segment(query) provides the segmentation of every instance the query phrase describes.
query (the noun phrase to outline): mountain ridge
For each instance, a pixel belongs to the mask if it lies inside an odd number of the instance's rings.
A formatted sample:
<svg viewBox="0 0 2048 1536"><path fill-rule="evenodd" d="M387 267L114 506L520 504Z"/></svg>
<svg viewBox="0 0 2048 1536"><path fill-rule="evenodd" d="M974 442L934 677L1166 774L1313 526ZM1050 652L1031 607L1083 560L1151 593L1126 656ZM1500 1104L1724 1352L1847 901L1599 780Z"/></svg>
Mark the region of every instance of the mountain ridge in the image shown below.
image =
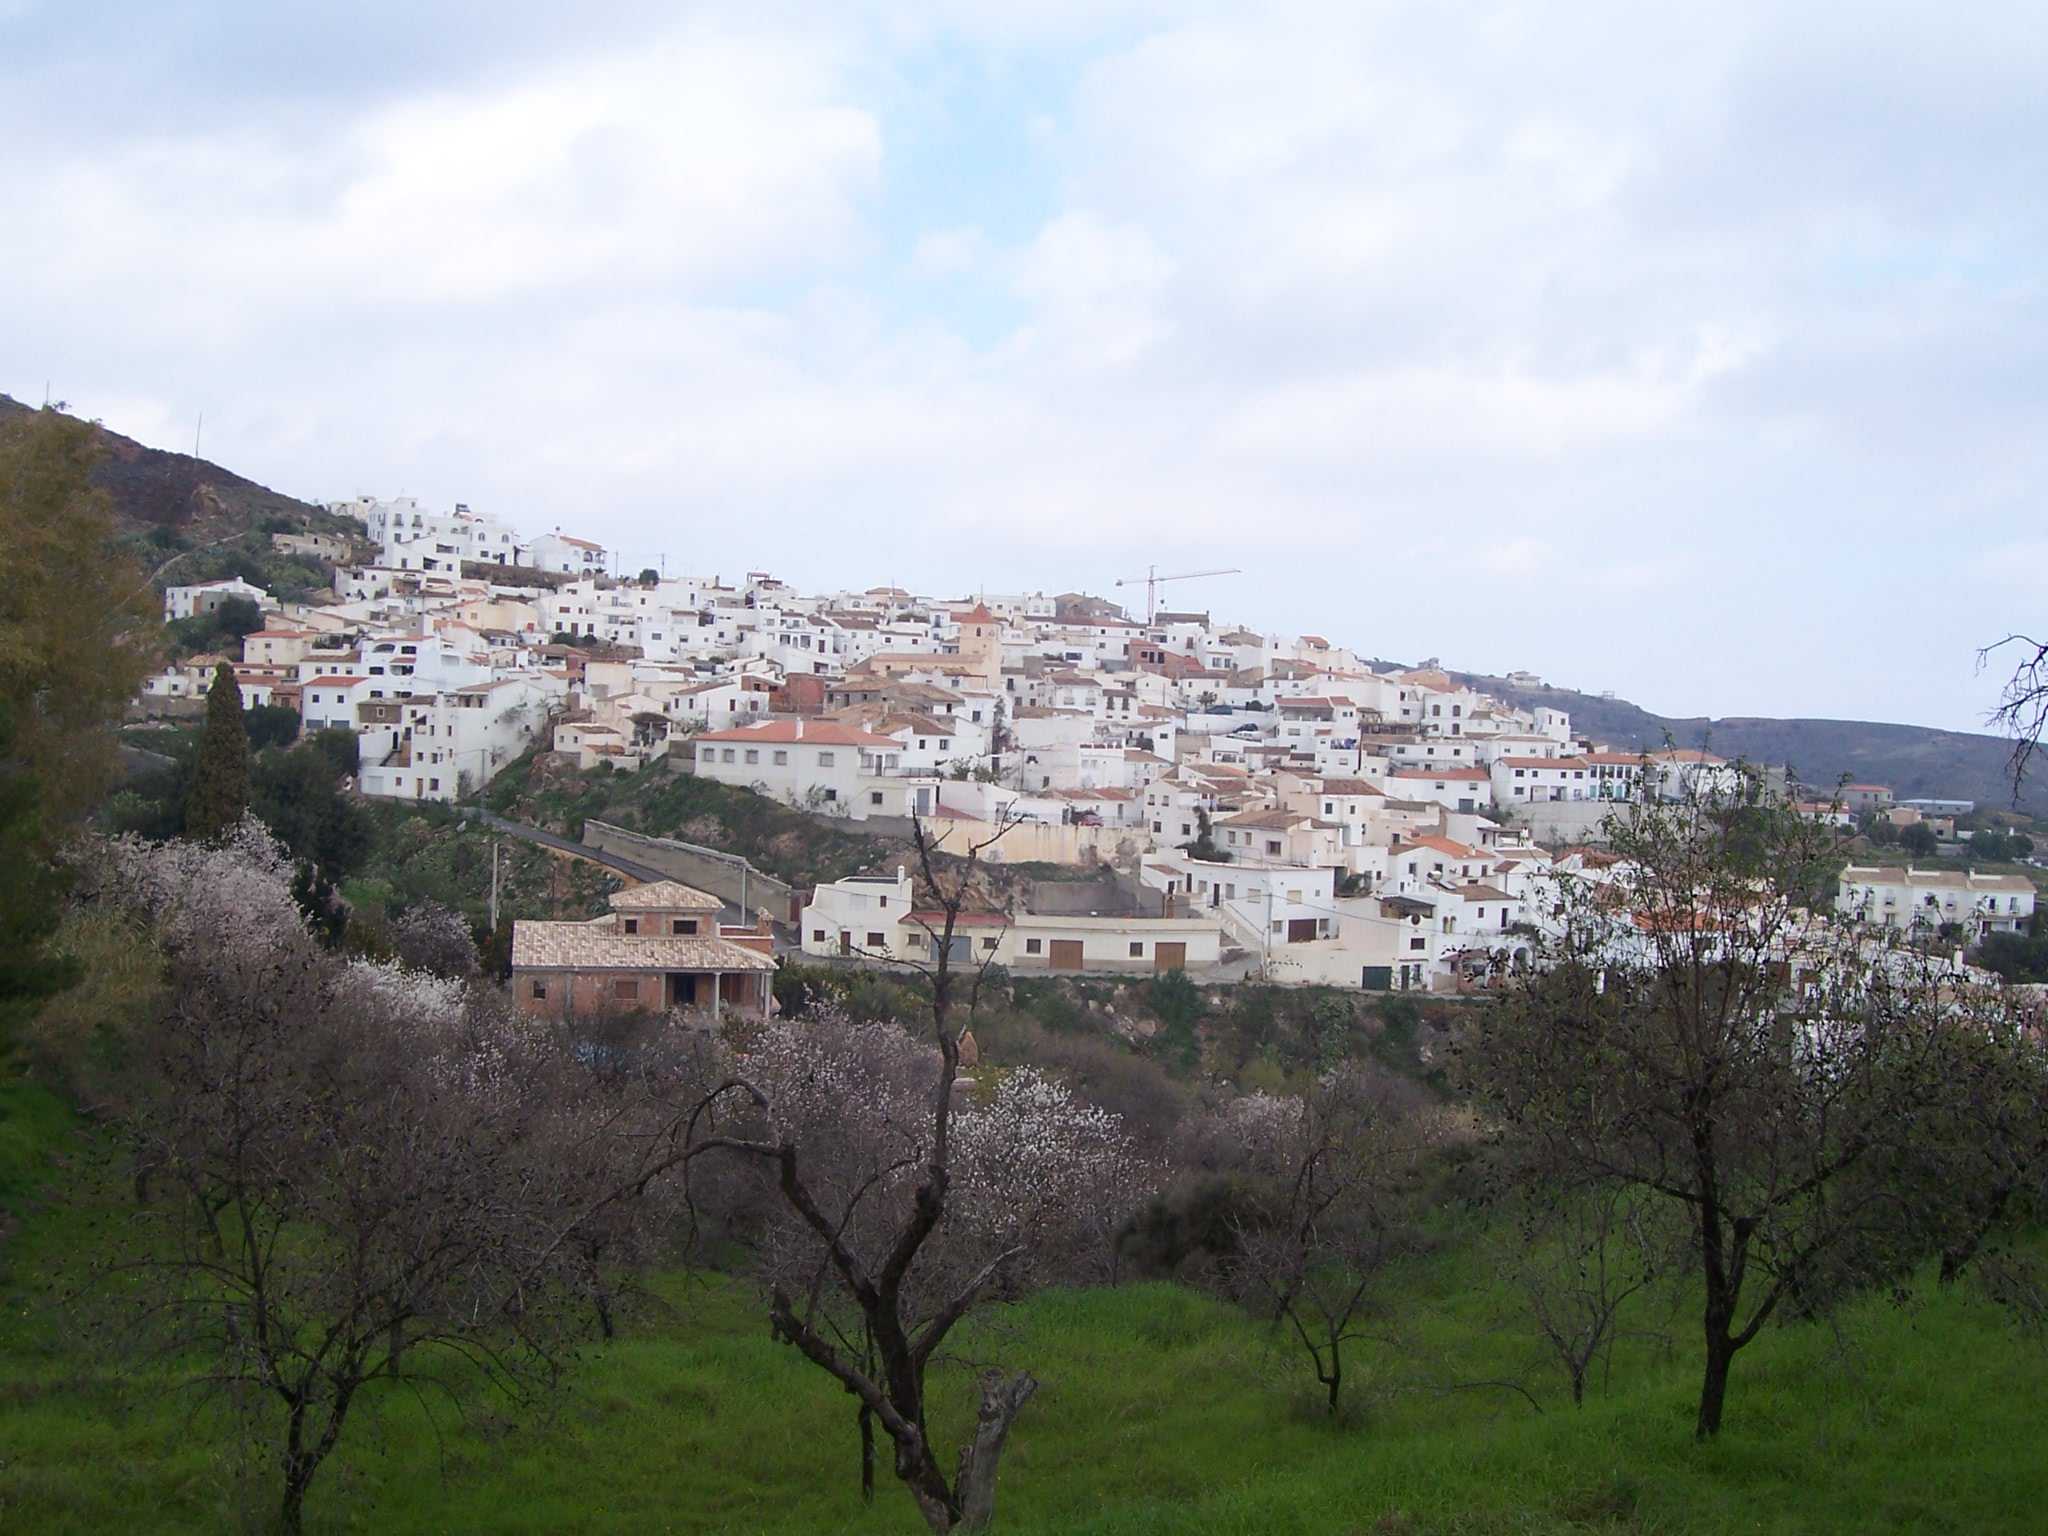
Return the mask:
<svg viewBox="0 0 2048 1536"><path fill-rule="evenodd" d="M2048 785L2026 783L2015 800L2010 772L2012 741L2000 736L1876 721L1744 716L1663 717L1632 703L1550 686L1526 687L1489 674L1456 672L1451 676L1523 708L1552 707L1569 712L1574 730L1624 748L1654 749L1666 744L1710 749L1721 756L1789 767L1803 782L1824 790L1843 780L1886 784L1898 798L1935 797L1974 800L1981 809L2048 814Z"/></svg>

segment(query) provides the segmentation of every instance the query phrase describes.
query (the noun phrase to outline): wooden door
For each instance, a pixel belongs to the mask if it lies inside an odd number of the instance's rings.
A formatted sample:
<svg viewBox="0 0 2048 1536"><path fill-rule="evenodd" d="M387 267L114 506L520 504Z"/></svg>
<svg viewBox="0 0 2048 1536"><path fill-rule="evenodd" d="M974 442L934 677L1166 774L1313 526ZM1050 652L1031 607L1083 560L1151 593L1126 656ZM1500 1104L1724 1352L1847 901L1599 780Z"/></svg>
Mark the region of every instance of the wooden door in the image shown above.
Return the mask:
<svg viewBox="0 0 2048 1536"><path fill-rule="evenodd" d="M1056 970L1079 970L1083 968L1083 942L1078 940L1055 940L1050 941L1049 968Z"/></svg>
<svg viewBox="0 0 2048 1536"><path fill-rule="evenodd" d="M1186 956L1186 942L1167 942L1161 941L1154 944L1155 971L1163 972L1185 968Z"/></svg>
<svg viewBox="0 0 2048 1536"><path fill-rule="evenodd" d="M1286 940L1289 944L1314 941L1317 937L1317 920L1313 918L1288 920Z"/></svg>

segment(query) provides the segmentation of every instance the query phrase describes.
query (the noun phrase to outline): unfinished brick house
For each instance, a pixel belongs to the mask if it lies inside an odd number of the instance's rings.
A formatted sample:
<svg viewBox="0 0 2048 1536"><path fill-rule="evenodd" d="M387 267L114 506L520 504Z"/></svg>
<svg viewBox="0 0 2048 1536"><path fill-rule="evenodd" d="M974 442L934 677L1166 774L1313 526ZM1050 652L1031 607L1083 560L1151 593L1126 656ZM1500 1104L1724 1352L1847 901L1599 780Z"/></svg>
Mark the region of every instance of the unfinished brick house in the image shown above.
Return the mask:
<svg viewBox="0 0 2048 1536"><path fill-rule="evenodd" d="M721 924L719 898L674 881L660 881L616 893L608 915L585 921L516 921L513 930L512 969L515 998L524 1013L555 1018L621 1011L678 1012L703 1016L730 1013L765 1019L772 1010L772 939L767 927Z"/></svg>

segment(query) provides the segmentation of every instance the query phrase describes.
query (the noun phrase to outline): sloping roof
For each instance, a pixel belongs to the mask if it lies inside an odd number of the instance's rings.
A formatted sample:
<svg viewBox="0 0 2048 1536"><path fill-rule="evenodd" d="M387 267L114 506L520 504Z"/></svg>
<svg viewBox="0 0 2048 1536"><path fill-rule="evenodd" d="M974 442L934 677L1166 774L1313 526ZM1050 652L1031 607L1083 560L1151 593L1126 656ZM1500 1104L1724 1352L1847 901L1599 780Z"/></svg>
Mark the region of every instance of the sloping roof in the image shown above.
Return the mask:
<svg viewBox="0 0 2048 1536"><path fill-rule="evenodd" d="M592 923L520 920L514 923L512 958L513 969L722 972L767 972L776 968L772 957L715 936L623 935L606 918Z"/></svg>
<svg viewBox="0 0 2048 1536"><path fill-rule="evenodd" d="M1416 848L1426 848L1459 858L1480 858L1478 851L1446 838L1425 836L1403 843L1396 843L1390 852L1397 854Z"/></svg>
<svg viewBox="0 0 2048 1536"><path fill-rule="evenodd" d="M1253 829L1290 829L1300 824L1313 822L1314 818L1308 813L1271 809L1245 812L1218 820L1217 825Z"/></svg>
<svg viewBox="0 0 2048 1536"><path fill-rule="evenodd" d="M719 898L674 880L663 880L620 891L610 898L610 906L617 911L665 910L720 911L723 904Z"/></svg>
<svg viewBox="0 0 2048 1536"><path fill-rule="evenodd" d="M1382 787L1368 780L1353 778L1325 778L1322 783L1321 793L1333 796L1367 796L1384 797L1385 792Z"/></svg>

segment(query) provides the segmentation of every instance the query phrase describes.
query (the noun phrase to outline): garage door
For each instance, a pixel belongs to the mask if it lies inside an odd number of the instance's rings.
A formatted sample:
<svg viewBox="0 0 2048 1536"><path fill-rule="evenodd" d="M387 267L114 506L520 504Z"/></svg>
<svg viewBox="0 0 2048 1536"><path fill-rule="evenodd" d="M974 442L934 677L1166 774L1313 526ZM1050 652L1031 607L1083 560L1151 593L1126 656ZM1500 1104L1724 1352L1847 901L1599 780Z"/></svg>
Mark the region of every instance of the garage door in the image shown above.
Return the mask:
<svg viewBox="0 0 2048 1536"><path fill-rule="evenodd" d="M1155 970L1162 972L1185 968L1186 954L1186 944L1182 942L1157 942L1154 947L1155 961Z"/></svg>
<svg viewBox="0 0 2048 1536"><path fill-rule="evenodd" d="M1083 942L1076 940L1051 940L1049 964L1053 970L1080 970L1083 966Z"/></svg>
<svg viewBox="0 0 2048 1536"><path fill-rule="evenodd" d="M1313 918L1288 920L1286 940L1289 944L1315 941L1317 937L1317 920Z"/></svg>

